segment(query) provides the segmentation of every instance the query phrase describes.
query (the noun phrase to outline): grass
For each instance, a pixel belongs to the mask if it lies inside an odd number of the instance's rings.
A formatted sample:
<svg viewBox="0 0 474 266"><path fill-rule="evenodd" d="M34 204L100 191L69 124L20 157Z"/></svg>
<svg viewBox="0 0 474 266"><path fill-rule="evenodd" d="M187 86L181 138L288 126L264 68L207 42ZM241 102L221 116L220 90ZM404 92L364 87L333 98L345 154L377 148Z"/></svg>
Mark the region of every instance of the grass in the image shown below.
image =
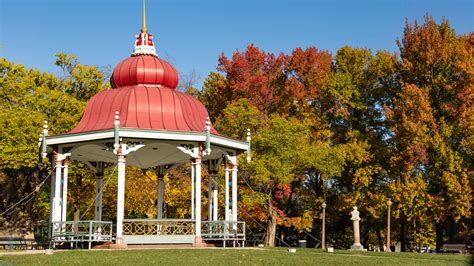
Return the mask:
<svg viewBox="0 0 474 266"><path fill-rule="evenodd" d="M285 248L259 249L227 249L217 248L215 249L169 249L113 250L94 251L80 250L56 252L52 255L39 254L33 255L10 255L3 253L0 257L0 265L121 265L217 265L335 265L467 265L471 263L470 256L441 254L397 253L378 253L370 252L358 253L336 250L333 254L314 249L297 249L297 253L289 253Z"/></svg>

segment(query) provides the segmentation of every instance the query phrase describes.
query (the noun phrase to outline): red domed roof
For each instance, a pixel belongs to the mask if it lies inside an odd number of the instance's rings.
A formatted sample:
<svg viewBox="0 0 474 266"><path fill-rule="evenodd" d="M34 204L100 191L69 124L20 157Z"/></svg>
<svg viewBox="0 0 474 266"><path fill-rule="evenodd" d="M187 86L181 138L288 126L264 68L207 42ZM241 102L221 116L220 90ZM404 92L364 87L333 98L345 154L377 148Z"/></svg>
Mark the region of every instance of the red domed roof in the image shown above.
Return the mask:
<svg viewBox="0 0 474 266"><path fill-rule="evenodd" d="M76 133L102 130L114 128L114 118L116 110L120 112L120 127L172 131L203 132L208 113L203 104L190 95L165 87L154 85L138 85L134 86L128 86L110 90L103 91L92 97L87 106L80 122L70 133ZM218 132L211 126L211 134L218 134Z"/></svg>
<svg viewBox="0 0 474 266"><path fill-rule="evenodd" d="M177 87L179 79L178 73L174 67L168 62L153 55L140 55L136 56L133 56L126 59L119 63L114 70L110 81L113 88L135 85L147 85L149 84L165 86L174 89Z"/></svg>
<svg viewBox="0 0 474 266"><path fill-rule="evenodd" d="M179 78L176 69L169 63L157 57L152 35L146 32L146 28L144 25L141 32L138 36L132 56L119 63L114 70L110 81L113 89L100 92L89 100L82 118L78 125L68 133L77 133L113 129L115 112L119 111L120 121L120 127L127 128L174 131L197 132L203 132L208 117L208 113L203 104L190 95L175 90L178 84ZM216 130L211 126L211 134L219 134Z"/></svg>

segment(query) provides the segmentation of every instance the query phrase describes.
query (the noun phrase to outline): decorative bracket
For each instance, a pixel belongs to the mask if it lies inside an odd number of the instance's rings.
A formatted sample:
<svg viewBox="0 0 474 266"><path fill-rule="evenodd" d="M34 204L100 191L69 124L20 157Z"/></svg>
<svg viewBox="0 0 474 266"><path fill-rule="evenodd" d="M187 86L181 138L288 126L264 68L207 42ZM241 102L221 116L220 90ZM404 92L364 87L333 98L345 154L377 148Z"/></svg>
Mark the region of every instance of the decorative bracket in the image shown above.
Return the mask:
<svg viewBox="0 0 474 266"><path fill-rule="evenodd" d="M237 165L237 156L232 153L234 152L231 152L225 151L225 156L228 162L229 161L231 164L236 165Z"/></svg>
<svg viewBox="0 0 474 266"><path fill-rule="evenodd" d="M199 147L196 146L192 144L182 144L179 146L177 146L177 150L178 149L187 155L189 155L191 158L195 159L200 157L199 151Z"/></svg>
<svg viewBox="0 0 474 266"><path fill-rule="evenodd" d="M61 153L56 153L57 158L55 159L58 161L65 161L63 160L67 159L67 157L71 156L71 153L67 153L59 154Z"/></svg>
<svg viewBox="0 0 474 266"><path fill-rule="evenodd" d="M134 152L145 146L146 145L142 144L135 145L129 148L128 145L124 144L120 144L122 145L122 155L126 155L125 156L132 152Z"/></svg>
<svg viewBox="0 0 474 266"><path fill-rule="evenodd" d="M223 159L224 158L220 158L211 160L208 161L209 165L209 170L214 172L217 173L219 169L219 165L220 165Z"/></svg>

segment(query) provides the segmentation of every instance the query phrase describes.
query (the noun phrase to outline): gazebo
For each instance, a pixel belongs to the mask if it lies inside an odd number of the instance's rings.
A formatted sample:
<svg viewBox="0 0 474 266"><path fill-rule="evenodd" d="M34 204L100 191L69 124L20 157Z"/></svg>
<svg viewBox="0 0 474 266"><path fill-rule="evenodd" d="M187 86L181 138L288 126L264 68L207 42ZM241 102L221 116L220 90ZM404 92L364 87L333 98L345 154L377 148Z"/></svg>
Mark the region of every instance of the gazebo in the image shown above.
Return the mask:
<svg viewBox="0 0 474 266"><path fill-rule="evenodd" d="M40 142L42 157L53 154L55 171L51 179L51 204L49 237L53 243L82 242L89 243L89 249L92 242L114 242L119 248L130 244L191 244L199 246L208 240L232 241L245 243L245 222L238 221L237 202L237 183L238 157L242 152L247 152L247 160L250 160L250 133L247 134L247 142L223 136L214 129L204 105L194 97L176 90L179 78L176 69L169 63L157 56L152 35L147 32L145 5L143 2L143 18L141 31L138 35L132 55L121 62L116 66L111 77L111 89L101 91L89 100L82 118L76 127L66 134L48 136L46 121ZM125 219L124 214L126 164L144 169L153 169L158 175L157 194L157 219ZM68 221L66 216L67 206L68 162L72 160L81 161L90 167L96 177L94 220L82 221ZM190 196L191 217L187 219L163 219L164 173L173 166L188 162L192 163L190 176L192 185L192 192ZM116 165L118 180L117 188L117 221L102 221L102 197L104 168ZM209 220L203 220L201 214L201 169L205 163L209 170ZM218 169L222 163L225 167L225 216L223 220L218 219Z"/></svg>

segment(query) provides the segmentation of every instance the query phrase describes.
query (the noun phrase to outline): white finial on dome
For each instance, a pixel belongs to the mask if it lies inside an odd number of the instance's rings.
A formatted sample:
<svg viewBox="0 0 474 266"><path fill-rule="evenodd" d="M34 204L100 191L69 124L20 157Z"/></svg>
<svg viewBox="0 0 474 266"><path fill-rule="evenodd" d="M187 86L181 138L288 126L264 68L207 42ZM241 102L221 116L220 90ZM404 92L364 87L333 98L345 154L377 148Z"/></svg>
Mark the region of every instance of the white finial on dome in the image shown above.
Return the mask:
<svg viewBox="0 0 474 266"><path fill-rule="evenodd" d="M43 130L43 132L46 136L48 133L48 122L46 121L44 121Z"/></svg>
<svg viewBox="0 0 474 266"><path fill-rule="evenodd" d="M116 126L120 125L120 120L119 111L117 111L115 112L114 121L114 125Z"/></svg>
<svg viewBox="0 0 474 266"><path fill-rule="evenodd" d="M141 33L138 34L136 38L137 38L132 56L145 55L150 55L157 56L156 49L154 45L153 38L152 34L147 33L146 22L146 13L145 0L143 0L142 19L142 26Z"/></svg>
<svg viewBox="0 0 474 266"><path fill-rule="evenodd" d="M38 145L38 147L41 147L41 144L43 140L43 134L39 134Z"/></svg>
<svg viewBox="0 0 474 266"><path fill-rule="evenodd" d="M206 131L210 131L211 129L211 122L209 117L206 117L205 126L204 130Z"/></svg>

